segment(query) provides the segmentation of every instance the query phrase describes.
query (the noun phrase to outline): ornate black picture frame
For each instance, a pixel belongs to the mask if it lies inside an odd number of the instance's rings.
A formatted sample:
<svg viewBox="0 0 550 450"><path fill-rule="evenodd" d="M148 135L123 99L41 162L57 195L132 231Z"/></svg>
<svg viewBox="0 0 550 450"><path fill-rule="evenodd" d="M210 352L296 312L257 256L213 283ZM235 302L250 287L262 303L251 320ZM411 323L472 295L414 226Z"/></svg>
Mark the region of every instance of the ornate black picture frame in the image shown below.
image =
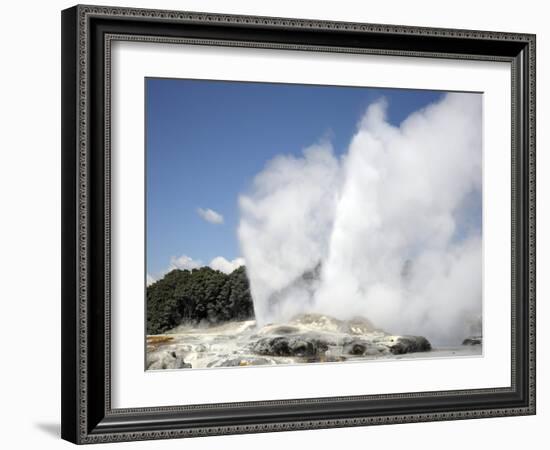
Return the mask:
<svg viewBox="0 0 550 450"><path fill-rule="evenodd" d="M76 444L246 433L535 414L535 35L524 34L244 16L90 6L76 6L62 12L62 437ZM512 205L511 216L512 231L511 242L512 299L511 386L503 388L339 397L128 409L111 408L110 297L110 53L111 43L117 40L133 40L151 42L283 49L324 52L337 52L507 62L511 64Z"/></svg>

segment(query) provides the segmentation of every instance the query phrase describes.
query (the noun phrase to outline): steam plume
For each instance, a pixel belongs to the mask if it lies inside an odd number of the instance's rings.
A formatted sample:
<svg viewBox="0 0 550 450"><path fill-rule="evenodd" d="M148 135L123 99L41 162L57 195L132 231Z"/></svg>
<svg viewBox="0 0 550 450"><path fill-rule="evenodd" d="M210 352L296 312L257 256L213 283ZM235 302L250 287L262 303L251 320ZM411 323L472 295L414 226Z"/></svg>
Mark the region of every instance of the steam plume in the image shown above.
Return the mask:
<svg viewBox="0 0 550 450"><path fill-rule="evenodd" d="M397 128L386 120L387 103L383 100L371 104L360 121L346 153L340 158L336 157L329 142L324 141L305 150L302 157L277 156L255 177L251 190L240 198L241 215L239 237L248 272L257 318L260 323L284 321L301 312L326 313L345 320L358 315L367 317L376 325L390 332L402 334L422 334L437 343L455 342L465 336L469 322L481 316L481 120L481 96L477 94L447 94L440 101L412 114ZM306 277L316 269L318 276Z"/></svg>

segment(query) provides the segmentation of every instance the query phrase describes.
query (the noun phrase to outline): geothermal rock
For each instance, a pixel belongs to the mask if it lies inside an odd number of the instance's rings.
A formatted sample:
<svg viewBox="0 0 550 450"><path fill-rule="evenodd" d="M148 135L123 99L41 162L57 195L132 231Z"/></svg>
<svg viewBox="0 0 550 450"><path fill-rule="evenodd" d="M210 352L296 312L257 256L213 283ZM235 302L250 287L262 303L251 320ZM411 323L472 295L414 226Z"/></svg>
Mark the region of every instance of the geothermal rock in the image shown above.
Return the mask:
<svg viewBox="0 0 550 450"><path fill-rule="evenodd" d="M295 326L288 325L272 324L268 324L259 330L257 334L260 335L285 335L299 333L301 329Z"/></svg>
<svg viewBox="0 0 550 450"><path fill-rule="evenodd" d="M415 352L422 352L431 350L431 344L425 337L421 336L399 336L392 339L389 345L389 349L391 353L397 355Z"/></svg>
<svg viewBox="0 0 550 450"><path fill-rule="evenodd" d="M424 352L431 349L430 343L423 336L410 336L392 335L376 328L365 318L356 318L346 321L319 314L302 314L285 323L270 324L257 329L255 321L245 321L225 323L217 326L199 327L182 326L169 331L166 335L148 336L147 369L159 369L227 367L326 362L352 361L381 358L385 359L416 352ZM475 351L480 346L468 348L461 345L463 351Z"/></svg>
<svg viewBox="0 0 550 450"><path fill-rule="evenodd" d="M252 350L256 353L262 355L279 356L294 357L292 356L303 357L313 357L323 354L328 348L328 344L317 337L305 334L300 334L296 335L292 335L268 337L262 338L252 344Z"/></svg>
<svg viewBox="0 0 550 450"><path fill-rule="evenodd" d="M363 335L375 332L381 332L381 330L377 329L369 320L363 317L355 317L350 320L346 322L346 327L347 331L351 334L358 335Z"/></svg>
<svg viewBox="0 0 550 450"><path fill-rule="evenodd" d="M347 332L348 328L346 322L327 315L311 313L309 314L301 314L294 317L289 321L289 325L301 328L305 328L311 330L320 330L324 332Z"/></svg>
<svg viewBox="0 0 550 450"><path fill-rule="evenodd" d="M349 339L344 341L342 348L342 352L349 355L360 356L367 354L369 351L369 349L373 344L364 339L357 338L355 339Z"/></svg>
<svg viewBox="0 0 550 450"><path fill-rule="evenodd" d="M391 354L398 355L415 352L421 352L431 350L431 346L427 339L421 336L392 336L376 328L366 319L359 317L346 321L320 314L302 314L295 317L286 324L270 324L260 329L253 338L258 339L249 346L254 353L276 357L305 357L311 360L326 360L333 357L337 360L366 356L379 356Z"/></svg>
<svg viewBox="0 0 550 450"><path fill-rule="evenodd" d="M269 365L273 365L277 363L272 359L265 358L261 357L249 356L240 357L211 362L207 367L233 367L246 366Z"/></svg>
<svg viewBox="0 0 550 450"><path fill-rule="evenodd" d="M463 340L462 345L481 345L482 343L482 337L480 336L470 336Z"/></svg>
<svg viewBox="0 0 550 450"><path fill-rule="evenodd" d="M161 350L147 355L147 370L172 369L190 368L193 366L190 364L185 362L182 356L175 353L175 351L165 350Z"/></svg>
<svg viewBox="0 0 550 450"><path fill-rule="evenodd" d="M289 321L290 326L294 326L304 329L320 331L324 333L328 332L348 334L359 335L363 335L375 332L383 332L378 329L367 319L363 317L355 317L349 320L340 320L333 317L321 314L310 313L308 314L301 314L296 316Z"/></svg>

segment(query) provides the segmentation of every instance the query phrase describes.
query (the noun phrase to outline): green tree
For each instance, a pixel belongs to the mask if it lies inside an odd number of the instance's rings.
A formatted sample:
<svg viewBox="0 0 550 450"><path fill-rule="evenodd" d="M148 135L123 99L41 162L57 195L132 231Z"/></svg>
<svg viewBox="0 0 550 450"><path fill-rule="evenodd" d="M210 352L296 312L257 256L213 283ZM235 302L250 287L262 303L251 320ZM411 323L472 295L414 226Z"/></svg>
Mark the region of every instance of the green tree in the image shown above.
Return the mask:
<svg viewBox="0 0 550 450"><path fill-rule="evenodd" d="M228 274L206 267L191 270L174 270L165 275L162 279L147 287L147 334L158 334L184 323L196 324L200 323L213 324L236 320L245 320L254 317L254 309L245 267L243 266Z"/></svg>

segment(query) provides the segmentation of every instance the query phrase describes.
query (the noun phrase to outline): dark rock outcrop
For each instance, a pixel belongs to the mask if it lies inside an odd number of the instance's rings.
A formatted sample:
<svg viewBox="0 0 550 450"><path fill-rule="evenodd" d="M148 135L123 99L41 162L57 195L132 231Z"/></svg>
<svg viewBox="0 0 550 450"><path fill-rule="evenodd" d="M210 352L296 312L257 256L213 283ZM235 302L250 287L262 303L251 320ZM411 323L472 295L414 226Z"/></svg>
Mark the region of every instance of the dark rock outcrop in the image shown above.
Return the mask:
<svg viewBox="0 0 550 450"><path fill-rule="evenodd" d="M394 336L376 328L365 318L357 317L347 321L334 318L326 315L309 313L296 316L286 324L270 324L265 326L256 333L249 348L253 353L275 357L302 357L311 360L326 361L330 359L345 360L368 356L376 357L390 354L397 355L431 350L431 343L424 336Z"/></svg>
<svg viewBox="0 0 550 450"><path fill-rule="evenodd" d="M415 352L422 352L431 350L431 344L425 337L421 336L398 336L395 341L388 347L392 354L397 355Z"/></svg>
<svg viewBox="0 0 550 450"><path fill-rule="evenodd" d="M348 339L343 342L342 351L345 354L356 356L361 356L367 354L372 344L367 341L363 339L358 338L356 339Z"/></svg>
<svg viewBox="0 0 550 450"><path fill-rule="evenodd" d="M315 357L323 354L328 348L328 344L321 339L315 336L306 334L273 336L262 338L252 344L251 348L253 352L262 355L294 357Z"/></svg>
<svg viewBox="0 0 550 450"><path fill-rule="evenodd" d="M470 336L472 337L467 337L462 343L462 345L481 345L482 343L482 337L480 336Z"/></svg>

